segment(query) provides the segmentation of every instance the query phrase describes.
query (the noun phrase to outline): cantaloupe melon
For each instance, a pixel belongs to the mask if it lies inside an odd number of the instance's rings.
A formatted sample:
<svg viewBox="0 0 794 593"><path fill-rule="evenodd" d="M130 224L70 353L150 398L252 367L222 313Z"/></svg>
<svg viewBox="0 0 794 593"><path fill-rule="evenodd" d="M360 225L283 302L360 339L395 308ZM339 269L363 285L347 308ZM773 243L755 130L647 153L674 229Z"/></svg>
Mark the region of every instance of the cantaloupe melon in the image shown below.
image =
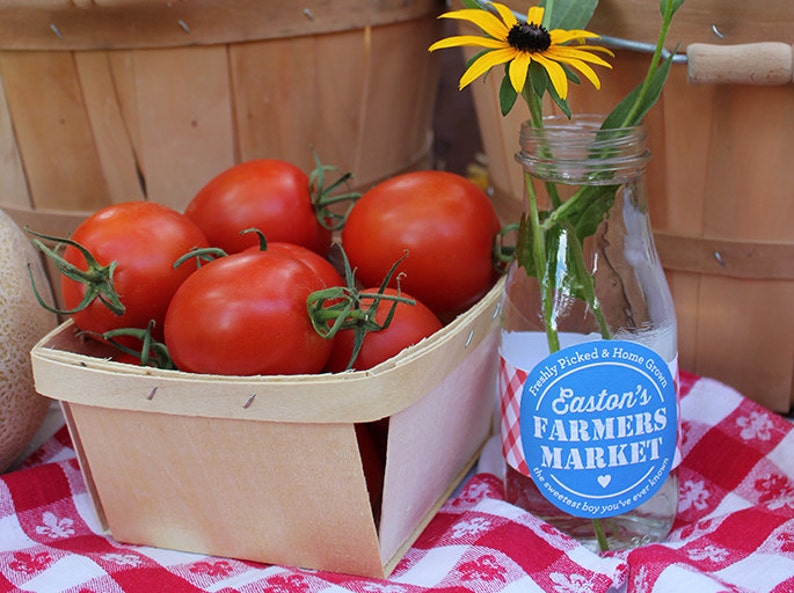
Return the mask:
<svg viewBox="0 0 794 593"><path fill-rule="evenodd" d="M29 263L38 291L52 303L50 287L39 255L24 233L4 211L0 210L0 472L6 471L33 438L45 417L51 401L35 392L31 367L30 352L33 345L57 324L57 317L45 309L35 300L28 271Z"/></svg>

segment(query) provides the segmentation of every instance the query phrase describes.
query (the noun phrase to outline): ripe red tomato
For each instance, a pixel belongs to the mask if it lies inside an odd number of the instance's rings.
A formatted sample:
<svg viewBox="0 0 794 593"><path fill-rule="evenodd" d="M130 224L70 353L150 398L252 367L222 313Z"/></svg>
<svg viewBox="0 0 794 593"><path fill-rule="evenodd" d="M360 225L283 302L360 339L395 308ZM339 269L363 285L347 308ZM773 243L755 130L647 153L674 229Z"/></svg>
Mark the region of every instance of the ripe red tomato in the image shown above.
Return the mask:
<svg viewBox="0 0 794 593"><path fill-rule="evenodd" d="M320 224L312 202L309 177L299 168L287 162L273 159L255 159L230 167L209 181L188 204L184 213L202 229L212 246L218 247L231 254L258 244L257 234L251 233L240 235L241 231L252 227L261 230L269 241L295 243L324 255L330 247L331 233Z"/></svg>
<svg viewBox="0 0 794 593"><path fill-rule="evenodd" d="M100 265L106 266L115 261L116 265L113 275L113 283L126 312L119 316L115 314L96 298L84 309L71 315L77 327L85 331L100 333L119 328L146 328L150 320L155 320L153 334L161 340L165 314L173 294L196 268L195 262L186 262L174 270L173 263L181 256L195 248L208 246L207 240L199 228L182 214L161 204L144 201L134 201L109 206L95 212L78 226L71 238L90 252ZM73 309L81 303L86 292L86 285L63 276L60 282L65 309ZM83 270L87 268L85 257L76 247L69 245L62 254L66 261Z"/></svg>
<svg viewBox="0 0 794 593"><path fill-rule="evenodd" d="M442 328L442 323L431 310L408 294L387 287L383 292L387 295L397 295L417 301L413 304L398 302L392 319L388 327L379 331L365 333L362 346L352 368L358 370L368 369L394 356L404 349L431 335ZM345 329L336 333L333 339L333 348L326 367L327 372L341 372L346 369L353 352L355 338L353 329ZM385 322L393 303L392 301L382 300L376 310L375 321L381 325ZM359 291L363 293L378 293L378 287Z"/></svg>
<svg viewBox="0 0 794 593"><path fill-rule="evenodd" d="M377 285L383 280L391 266L408 251L408 255L398 268L391 285L395 284L397 274L403 274L399 282L403 288L445 320L464 311L485 294L498 277L491 260L493 241L500 228L498 217L488 197L474 183L456 174L439 171L418 171L397 176L379 184L364 194L354 205L342 231L342 242L350 262L362 284Z"/></svg>
<svg viewBox="0 0 794 593"><path fill-rule="evenodd" d="M266 375L316 373L322 371L330 353L333 341L322 337L313 329L305 304L310 293L325 288L323 280L306 265L290 255L266 251L233 254L216 260L203 266L185 281L173 297L165 319L165 342L176 367L182 371L234 375Z"/></svg>
<svg viewBox="0 0 794 593"><path fill-rule="evenodd" d="M330 261L316 252L302 246L290 243L277 242L277 243L267 243L266 251L272 253L282 253L295 258L301 261L313 270L324 282L326 287L340 286L344 286L345 283L342 277ZM259 246L244 250L247 252L252 252L260 251Z"/></svg>

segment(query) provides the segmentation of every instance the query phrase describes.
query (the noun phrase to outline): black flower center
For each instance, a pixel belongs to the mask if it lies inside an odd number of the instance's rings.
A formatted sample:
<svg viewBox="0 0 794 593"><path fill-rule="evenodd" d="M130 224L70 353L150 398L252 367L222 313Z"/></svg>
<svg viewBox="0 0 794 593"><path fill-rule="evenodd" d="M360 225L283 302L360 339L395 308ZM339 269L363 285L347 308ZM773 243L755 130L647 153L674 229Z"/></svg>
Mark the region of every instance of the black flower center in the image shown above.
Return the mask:
<svg viewBox="0 0 794 593"><path fill-rule="evenodd" d="M507 43L512 47L520 51L533 53L544 51L550 47L551 43L551 37L548 31L540 25L533 23L516 23L509 32L507 38Z"/></svg>

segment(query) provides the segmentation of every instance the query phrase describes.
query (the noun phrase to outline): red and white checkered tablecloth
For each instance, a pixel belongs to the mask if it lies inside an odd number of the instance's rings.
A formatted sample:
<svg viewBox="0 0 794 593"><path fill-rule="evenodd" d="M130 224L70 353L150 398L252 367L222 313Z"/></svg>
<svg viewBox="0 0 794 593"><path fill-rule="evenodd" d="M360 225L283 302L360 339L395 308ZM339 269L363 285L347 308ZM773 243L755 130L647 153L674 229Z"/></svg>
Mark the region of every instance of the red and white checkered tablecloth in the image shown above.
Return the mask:
<svg viewBox="0 0 794 593"><path fill-rule="evenodd" d="M527 513L504 502L500 480L490 473L476 473L434 518L388 580L377 580L120 544L102 535L65 429L61 430L17 470L0 477L0 593L25 591L90 593L215 592L337 593L494 592L607 593L693 592L698 593L751 592L794 593L794 431L790 423L718 382L682 373L683 460L679 470L681 489L678 517L668 541L625 552L594 554Z"/></svg>

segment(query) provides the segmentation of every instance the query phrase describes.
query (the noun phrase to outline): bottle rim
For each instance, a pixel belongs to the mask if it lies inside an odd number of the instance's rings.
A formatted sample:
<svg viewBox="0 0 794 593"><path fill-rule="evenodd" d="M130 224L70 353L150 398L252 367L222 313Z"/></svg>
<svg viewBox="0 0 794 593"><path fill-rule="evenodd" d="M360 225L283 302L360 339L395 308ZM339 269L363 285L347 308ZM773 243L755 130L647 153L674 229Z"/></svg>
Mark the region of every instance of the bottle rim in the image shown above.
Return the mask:
<svg viewBox="0 0 794 593"><path fill-rule="evenodd" d="M542 121L543 127L534 127L532 120L526 120L521 123L521 130L526 133L547 131L554 132L563 132L567 133L580 130L584 133L599 130L606 118L605 114L593 113L580 113L578 114L572 114L570 118L565 115L559 114L549 115L543 116ZM644 124L640 123L636 125L620 127L606 128L613 131L621 131L628 133L640 131L644 132Z"/></svg>
<svg viewBox="0 0 794 593"><path fill-rule="evenodd" d="M588 177L587 172L599 171L599 177L608 172L631 175L643 172L651 157L650 151L647 147L647 132L642 124L626 127L602 129L604 115L594 114L577 114L569 118L563 114L543 117L543 127L534 127L530 120L522 122L519 139L520 149L515 158L530 172L553 177L571 178L563 172L570 168L578 171L573 177L581 176Z"/></svg>

